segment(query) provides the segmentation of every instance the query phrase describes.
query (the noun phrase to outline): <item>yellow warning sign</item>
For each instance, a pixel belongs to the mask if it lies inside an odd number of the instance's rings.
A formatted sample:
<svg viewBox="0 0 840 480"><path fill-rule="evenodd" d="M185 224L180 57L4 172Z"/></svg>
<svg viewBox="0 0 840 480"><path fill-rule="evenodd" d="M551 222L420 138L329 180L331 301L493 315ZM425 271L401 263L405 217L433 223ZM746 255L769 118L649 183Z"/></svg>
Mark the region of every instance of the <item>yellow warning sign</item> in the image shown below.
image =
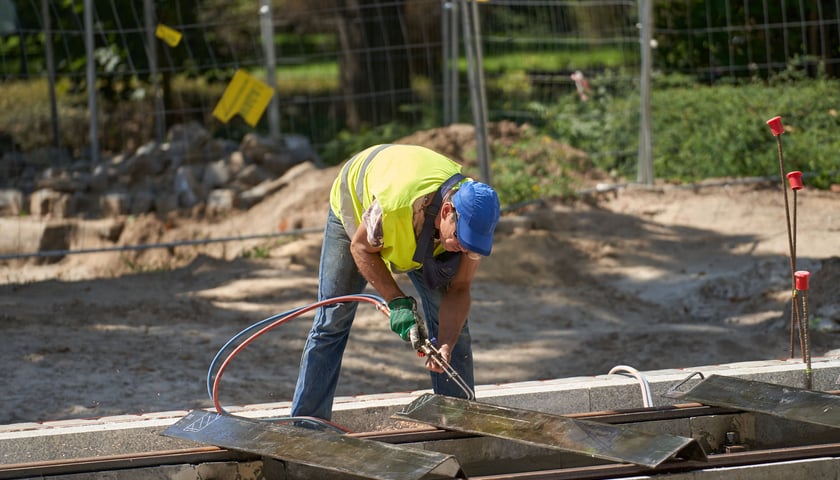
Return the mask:
<svg viewBox="0 0 840 480"><path fill-rule="evenodd" d="M156 37L162 40L166 43L171 47L176 47L180 42L182 38L182 34L178 31L174 29L163 24L158 24L156 31Z"/></svg>
<svg viewBox="0 0 840 480"><path fill-rule="evenodd" d="M271 87L240 69L236 71L233 78L220 99L212 114L223 123L227 123L235 114L239 113L249 125L254 128L270 102L274 92Z"/></svg>

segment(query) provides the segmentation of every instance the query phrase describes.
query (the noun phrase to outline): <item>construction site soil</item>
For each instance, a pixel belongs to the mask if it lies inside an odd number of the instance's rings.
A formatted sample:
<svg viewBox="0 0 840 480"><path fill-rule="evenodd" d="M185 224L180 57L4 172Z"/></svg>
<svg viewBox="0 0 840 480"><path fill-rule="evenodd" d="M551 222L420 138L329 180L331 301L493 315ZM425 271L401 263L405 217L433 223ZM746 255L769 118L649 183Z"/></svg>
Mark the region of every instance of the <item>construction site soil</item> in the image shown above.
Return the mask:
<svg viewBox="0 0 840 480"><path fill-rule="evenodd" d="M582 196L573 201L548 201L505 213L491 257L483 260L474 286L471 319L478 385L604 374L617 365L628 365L642 371L790 357L791 263L784 196L778 182L721 181L689 186L626 187ZM70 255L57 262L15 260L0 267L0 384L4 385L0 424L189 409L212 406L205 387L206 372L219 347L252 322L316 301L320 233L300 235L136 251ZM234 236L323 226L328 190L337 170L304 164L289 172L289 185L249 210L209 220L184 217L162 221L151 215L126 221L119 243L126 244ZM789 199L796 212L796 269L812 272L808 300L812 356L831 355L840 342L840 242L840 194L806 189ZM408 391L430 388L421 360L388 328L387 318L370 305L361 305L345 356L338 395L350 395ZM221 402L229 405L288 401L292 396L300 354L312 318L309 313L270 332L246 348L228 367L220 387ZM102 246L89 238L77 247ZM397 277L407 291L412 291L405 276ZM802 357L797 336L795 357Z"/></svg>

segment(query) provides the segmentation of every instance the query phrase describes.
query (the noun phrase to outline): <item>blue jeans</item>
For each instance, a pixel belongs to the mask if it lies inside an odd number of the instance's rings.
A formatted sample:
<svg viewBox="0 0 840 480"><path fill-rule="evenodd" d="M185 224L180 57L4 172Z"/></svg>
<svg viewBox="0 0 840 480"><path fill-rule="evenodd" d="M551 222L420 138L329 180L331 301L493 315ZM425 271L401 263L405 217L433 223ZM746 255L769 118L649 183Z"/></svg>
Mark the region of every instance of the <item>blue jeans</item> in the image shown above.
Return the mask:
<svg viewBox="0 0 840 480"><path fill-rule="evenodd" d="M291 416L310 416L330 420L333 401L339 377L342 359L358 304L351 302L329 305L318 308L302 354L299 373L291 410ZM339 219L330 211L327 218L320 260L319 277L319 301L341 296L362 293L367 283L359 271L350 252L350 241ZM443 289L433 290L425 286L420 270L407 273L420 297L430 338L436 337L438 330L438 312ZM466 323L452 352L451 365L470 387L474 389L473 359L468 325ZM437 394L466 398L466 394L444 374L430 372L433 390Z"/></svg>

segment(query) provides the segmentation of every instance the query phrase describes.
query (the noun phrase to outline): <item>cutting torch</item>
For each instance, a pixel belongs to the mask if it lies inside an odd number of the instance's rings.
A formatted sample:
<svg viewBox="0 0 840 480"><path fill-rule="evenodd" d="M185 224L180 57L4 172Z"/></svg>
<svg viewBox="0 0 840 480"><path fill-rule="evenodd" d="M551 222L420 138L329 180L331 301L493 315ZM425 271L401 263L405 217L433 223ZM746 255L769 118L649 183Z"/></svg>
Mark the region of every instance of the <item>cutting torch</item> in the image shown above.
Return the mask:
<svg viewBox="0 0 840 480"><path fill-rule="evenodd" d="M435 339L424 339L417 351L419 357L429 357L442 368L444 372L466 395L468 400L475 400L475 394L472 389L444 357L440 351L435 345Z"/></svg>

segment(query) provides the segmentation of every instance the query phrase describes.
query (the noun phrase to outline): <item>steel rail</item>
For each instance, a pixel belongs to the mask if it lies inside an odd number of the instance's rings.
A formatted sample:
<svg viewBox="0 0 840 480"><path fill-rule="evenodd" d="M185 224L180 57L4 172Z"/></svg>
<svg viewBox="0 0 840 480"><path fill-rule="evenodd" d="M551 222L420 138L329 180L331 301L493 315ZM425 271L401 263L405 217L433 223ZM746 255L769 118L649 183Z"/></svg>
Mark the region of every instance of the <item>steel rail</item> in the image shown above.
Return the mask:
<svg viewBox="0 0 840 480"><path fill-rule="evenodd" d="M671 474L699 470L764 464L824 457L840 457L840 443L826 444L751 451L714 455L708 456L708 462L672 460L652 469L630 464L614 464L525 472L471 476L470 480L594 480L642 475L652 475Z"/></svg>
<svg viewBox="0 0 840 480"><path fill-rule="evenodd" d="M38 476L115 470L187 463L195 463L230 460L244 461L258 458L258 456L217 447L210 446L195 448L102 456L85 458L68 459L12 464L0 464L0 480ZM574 418L586 418L613 424L642 422L738 412L736 410L711 407L696 403L688 403L669 406L658 407L654 410L645 409L578 413L569 415ZM360 432L346 434L349 436L395 444L415 443L470 438L475 438L477 435L445 430L427 426L414 428L373 432Z"/></svg>
<svg viewBox="0 0 840 480"><path fill-rule="evenodd" d="M105 471L109 471L180 464L189 464L224 461L241 461L258 460L259 456L209 446L192 448L109 455L103 456L9 464L0 464L0 479L8 479L38 477L50 475L61 475Z"/></svg>
<svg viewBox="0 0 840 480"><path fill-rule="evenodd" d="M652 469L630 464L612 464L521 472L471 476L472 480L594 480L644 474L648 475L685 472L695 470L753 465L814 458L840 456L840 443L825 444L710 455L707 462L672 460ZM258 460L259 456L241 453L214 447L199 448L90 458L11 465L3 465L0 469L0 478L9 479L103 471L110 471L178 464L193 464L215 461L249 461Z"/></svg>
<svg viewBox="0 0 840 480"><path fill-rule="evenodd" d="M830 456L840 456L840 442L816 445L790 447L710 455L707 462L684 460L670 460L653 469L627 464L613 464L474 476L469 478L480 480L501 480L598 479L657 473L668 473L729 466L737 466ZM43 476L129 469L181 464L192 464L223 461L248 461L259 460L260 456L212 446L110 455L105 456L11 464L0 464L0 480ZM741 413L741 410L708 406L697 403L688 403L647 409L591 412L568 415L574 418L588 419L611 424L636 423L702 416ZM349 433L348 436L394 444L401 444L472 438L478 435L455 432L429 427L385 431Z"/></svg>

